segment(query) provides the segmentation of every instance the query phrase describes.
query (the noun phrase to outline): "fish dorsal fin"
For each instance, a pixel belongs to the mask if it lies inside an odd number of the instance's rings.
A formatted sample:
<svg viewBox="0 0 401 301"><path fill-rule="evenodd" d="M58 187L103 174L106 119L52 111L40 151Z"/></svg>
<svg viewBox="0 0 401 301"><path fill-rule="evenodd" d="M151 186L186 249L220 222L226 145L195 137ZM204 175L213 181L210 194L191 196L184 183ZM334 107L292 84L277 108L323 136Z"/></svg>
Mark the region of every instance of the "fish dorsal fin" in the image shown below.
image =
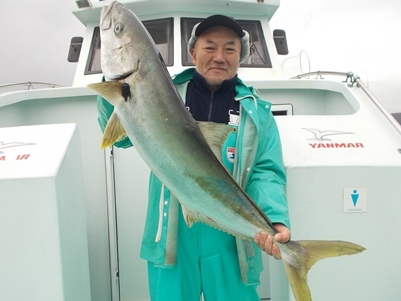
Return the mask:
<svg viewBox="0 0 401 301"><path fill-rule="evenodd" d="M124 87L124 83L116 81L107 81L103 82L90 84L87 86L91 89L95 91L113 105L117 105L120 102L124 100L123 93Z"/></svg>
<svg viewBox="0 0 401 301"><path fill-rule="evenodd" d="M112 145L116 142L121 140L122 139L127 135L125 130L120 121L118 115L114 112L113 112L107 124L105 129L101 146L103 149Z"/></svg>
<svg viewBox="0 0 401 301"><path fill-rule="evenodd" d="M185 221L188 227L190 227L196 222L200 222L207 225L220 230L237 237L245 239L249 239L249 237L247 237L240 233L234 229L227 226L222 225L211 218L205 215L198 212L192 210L183 205L182 206L182 211L184 218Z"/></svg>
<svg viewBox="0 0 401 301"><path fill-rule="evenodd" d="M216 157L221 161L222 146L225 141L230 133L235 132L235 128L225 124L209 122L198 122L198 125L206 140L209 146L212 150Z"/></svg>

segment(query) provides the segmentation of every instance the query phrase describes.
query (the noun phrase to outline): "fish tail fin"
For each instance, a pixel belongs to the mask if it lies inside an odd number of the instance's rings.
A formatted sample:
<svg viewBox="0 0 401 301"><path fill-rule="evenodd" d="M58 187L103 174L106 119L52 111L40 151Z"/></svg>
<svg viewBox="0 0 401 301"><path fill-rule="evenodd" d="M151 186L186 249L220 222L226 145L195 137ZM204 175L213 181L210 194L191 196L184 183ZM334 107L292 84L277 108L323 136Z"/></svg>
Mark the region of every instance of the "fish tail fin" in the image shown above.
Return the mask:
<svg viewBox="0 0 401 301"><path fill-rule="evenodd" d="M307 274L308 270L303 266L297 268L291 265L287 262L283 261L286 273L291 289L296 300L303 301L311 301L311 295L307 281Z"/></svg>
<svg viewBox="0 0 401 301"><path fill-rule="evenodd" d="M342 241L325 241L312 240L308 241L290 241L289 249L294 253L288 256L284 254L283 258L285 270L293 293L296 300L303 301L311 301L311 294L307 282L307 274L309 270L318 260L331 257L356 254L365 250L365 248L359 245L353 243Z"/></svg>

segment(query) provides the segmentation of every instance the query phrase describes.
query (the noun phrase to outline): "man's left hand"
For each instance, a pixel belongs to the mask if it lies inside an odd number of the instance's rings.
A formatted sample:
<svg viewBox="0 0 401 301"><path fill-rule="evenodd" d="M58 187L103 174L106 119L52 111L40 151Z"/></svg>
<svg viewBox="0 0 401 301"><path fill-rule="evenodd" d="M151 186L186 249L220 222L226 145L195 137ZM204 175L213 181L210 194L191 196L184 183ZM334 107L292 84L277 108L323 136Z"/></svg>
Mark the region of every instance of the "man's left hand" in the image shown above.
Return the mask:
<svg viewBox="0 0 401 301"><path fill-rule="evenodd" d="M282 224L275 224L274 227L277 232L274 236L274 239L269 235L265 232L261 232L255 235L254 240L257 245L264 251L269 255L272 255L276 259L281 259L280 250L274 242L285 243L289 241L291 236L290 230Z"/></svg>

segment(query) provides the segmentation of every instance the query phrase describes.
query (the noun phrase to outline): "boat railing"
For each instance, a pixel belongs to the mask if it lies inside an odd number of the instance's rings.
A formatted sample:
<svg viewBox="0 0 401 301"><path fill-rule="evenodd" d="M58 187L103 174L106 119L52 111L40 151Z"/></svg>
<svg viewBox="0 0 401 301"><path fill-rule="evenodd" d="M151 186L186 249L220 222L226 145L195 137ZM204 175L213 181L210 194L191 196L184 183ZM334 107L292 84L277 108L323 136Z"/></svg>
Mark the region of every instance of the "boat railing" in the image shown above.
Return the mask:
<svg viewBox="0 0 401 301"><path fill-rule="evenodd" d="M23 82L4 84L0 84L0 94L8 92L20 91L23 90L31 90L47 88L52 88L61 87L63 86L52 83L40 82L26 81L28 82Z"/></svg>
<svg viewBox="0 0 401 301"><path fill-rule="evenodd" d="M292 79L300 79L305 78L309 79L312 76L316 76L316 79L324 79L323 76L324 75L337 76L345 76L346 78L344 82L349 82L349 84L353 85L354 75L354 73L352 72L345 72L327 71L312 71L314 72L310 72L297 75L291 78Z"/></svg>
<svg viewBox="0 0 401 301"><path fill-rule="evenodd" d="M315 72L310 72L302 74L292 77L292 79L296 79L309 78L312 76L316 76L317 79L324 79L322 75L337 76L344 76L346 77L344 81L349 87L353 87L355 84L363 90L365 94L369 97L376 106L387 118L399 134L401 135L401 126L398 122L383 106L373 94L358 75L356 75L352 72L347 72L325 71L313 71Z"/></svg>
<svg viewBox="0 0 401 301"><path fill-rule="evenodd" d="M368 88L358 76L355 76L354 81L361 88L373 102L381 112L387 116L389 120L392 124L399 134L401 134L401 126L395 118L389 113L387 111L381 104Z"/></svg>

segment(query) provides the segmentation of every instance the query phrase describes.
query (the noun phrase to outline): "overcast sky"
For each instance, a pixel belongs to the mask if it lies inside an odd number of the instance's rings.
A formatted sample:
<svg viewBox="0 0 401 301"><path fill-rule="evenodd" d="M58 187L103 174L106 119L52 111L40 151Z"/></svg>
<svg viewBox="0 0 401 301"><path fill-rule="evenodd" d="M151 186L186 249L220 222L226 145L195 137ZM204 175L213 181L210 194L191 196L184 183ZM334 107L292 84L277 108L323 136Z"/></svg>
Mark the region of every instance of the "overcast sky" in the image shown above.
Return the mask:
<svg viewBox="0 0 401 301"><path fill-rule="evenodd" d="M281 0L281 6L273 17L271 24L272 29L285 29L290 52L288 56L296 56L301 50L305 50L309 58L312 71L352 71L368 81L369 87L373 93L390 112L401 112L401 16L401 0L302 0ZM0 49L0 84L28 81L50 82L64 86L72 85L76 64L67 62L67 57L70 40L73 36L83 36L85 28L71 12L73 1L67 0L60 1L48 0L0 0L0 39L2 47Z"/></svg>
<svg viewBox="0 0 401 301"><path fill-rule="evenodd" d="M306 51L309 57L312 71L322 70L339 71L352 71L363 79L368 81L369 87L374 94L390 112L401 112L401 17L401 0L338 0L334 1L328 0L281 0L281 5L271 22L272 29L282 28L286 30L291 57L302 50Z"/></svg>
<svg viewBox="0 0 401 301"><path fill-rule="evenodd" d="M28 81L35 81L48 82L70 87L73 81L76 65L67 61L70 40L74 36L83 36L85 28L71 12L73 1L67 0L0 0L0 40L2 47L0 47L0 84Z"/></svg>

